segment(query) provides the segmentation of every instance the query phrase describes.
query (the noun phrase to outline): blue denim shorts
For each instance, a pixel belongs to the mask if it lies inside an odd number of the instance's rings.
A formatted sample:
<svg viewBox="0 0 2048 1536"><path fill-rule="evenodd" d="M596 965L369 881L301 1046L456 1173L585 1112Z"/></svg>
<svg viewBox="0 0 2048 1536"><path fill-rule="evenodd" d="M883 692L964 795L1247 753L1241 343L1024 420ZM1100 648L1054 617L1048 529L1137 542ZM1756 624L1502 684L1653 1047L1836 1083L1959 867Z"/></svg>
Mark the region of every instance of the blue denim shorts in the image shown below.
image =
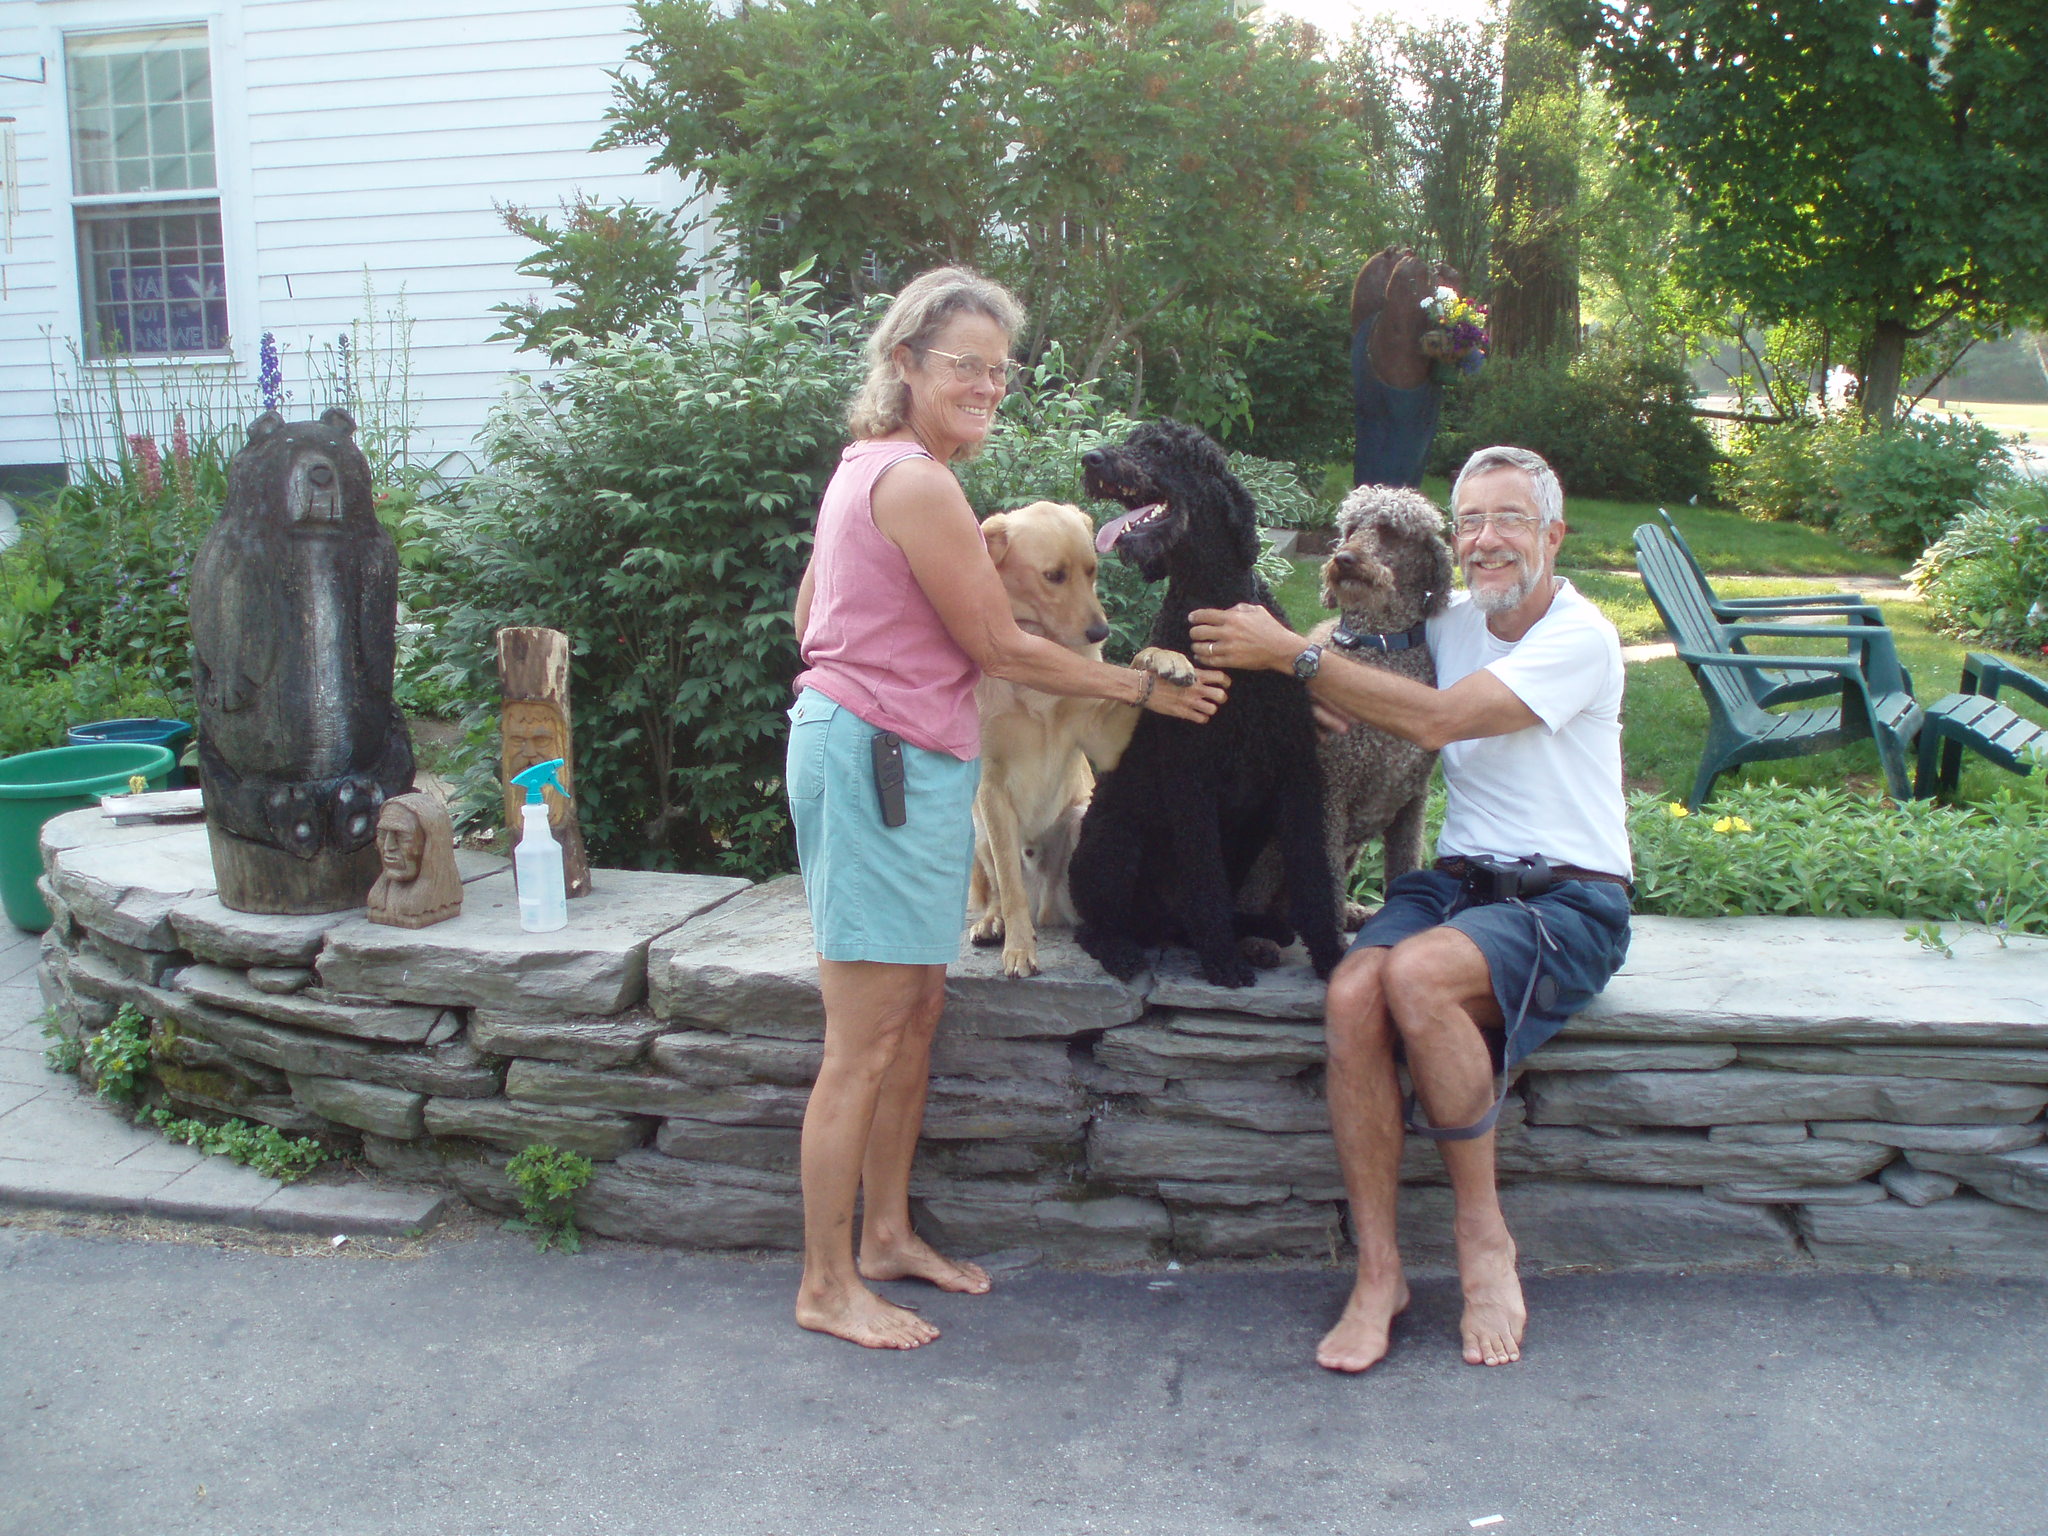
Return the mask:
<svg viewBox="0 0 2048 1536"><path fill-rule="evenodd" d="M806 688L788 713L791 724L786 781L816 949L826 959L911 964L948 964L958 956L973 860L973 808L981 764L904 743L906 821L900 828L883 825L870 746L879 729L817 690Z"/></svg>
<svg viewBox="0 0 2048 1536"><path fill-rule="evenodd" d="M1421 869L1398 877L1388 888L1385 904L1358 931L1351 948L1392 947L1407 938L1437 926L1451 926L1471 938L1487 960L1492 989L1504 1020L1512 1026L1526 994L1531 997L1523 1023L1504 1044L1503 1065L1509 1069L1555 1035L1567 1018L1597 995L1625 960L1630 936L1628 895L1622 887L1602 882L1566 880L1525 903L1506 901L1464 906L1464 882L1436 869ZM1532 911L1540 914L1551 945L1541 940Z"/></svg>

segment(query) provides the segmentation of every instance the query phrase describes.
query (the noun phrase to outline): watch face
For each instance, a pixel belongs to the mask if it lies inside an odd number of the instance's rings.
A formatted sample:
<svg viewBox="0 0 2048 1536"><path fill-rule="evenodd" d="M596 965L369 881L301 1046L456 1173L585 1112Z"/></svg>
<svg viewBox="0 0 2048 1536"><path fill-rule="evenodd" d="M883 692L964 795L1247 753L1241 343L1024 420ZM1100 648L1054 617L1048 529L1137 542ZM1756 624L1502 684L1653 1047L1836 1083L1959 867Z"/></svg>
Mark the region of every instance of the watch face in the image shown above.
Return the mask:
<svg viewBox="0 0 2048 1536"><path fill-rule="evenodd" d="M1296 658L1293 664L1294 675L1299 679L1305 681L1312 679L1318 674L1323 647L1312 645L1301 652Z"/></svg>

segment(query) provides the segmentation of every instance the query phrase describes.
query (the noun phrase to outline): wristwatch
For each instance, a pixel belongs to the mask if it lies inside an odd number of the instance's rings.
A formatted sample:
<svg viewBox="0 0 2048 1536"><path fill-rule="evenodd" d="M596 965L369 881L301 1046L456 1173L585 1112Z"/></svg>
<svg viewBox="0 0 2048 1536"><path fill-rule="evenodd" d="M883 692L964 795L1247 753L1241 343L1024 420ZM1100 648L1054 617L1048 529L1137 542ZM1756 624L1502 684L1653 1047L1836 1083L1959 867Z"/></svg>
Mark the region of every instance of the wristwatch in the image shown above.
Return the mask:
<svg viewBox="0 0 2048 1536"><path fill-rule="evenodd" d="M1311 644L1296 656L1292 665L1293 676L1305 683L1317 676L1319 671L1324 649L1321 645Z"/></svg>

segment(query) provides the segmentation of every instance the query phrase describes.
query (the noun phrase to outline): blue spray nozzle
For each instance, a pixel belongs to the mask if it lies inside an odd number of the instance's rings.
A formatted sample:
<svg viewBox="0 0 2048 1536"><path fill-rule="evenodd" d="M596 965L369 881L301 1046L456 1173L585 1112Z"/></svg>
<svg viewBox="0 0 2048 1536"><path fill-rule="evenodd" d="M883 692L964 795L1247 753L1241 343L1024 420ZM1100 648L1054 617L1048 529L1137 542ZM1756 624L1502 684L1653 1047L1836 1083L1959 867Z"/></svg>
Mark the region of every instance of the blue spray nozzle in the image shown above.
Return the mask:
<svg viewBox="0 0 2048 1536"><path fill-rule="evenodd" d="M551 786L568 799L568 793L556 773L563 765L564 759L558 758L537 763L511 776L511 781L527 790L526 804L544 804L543 788Z"/></svg>

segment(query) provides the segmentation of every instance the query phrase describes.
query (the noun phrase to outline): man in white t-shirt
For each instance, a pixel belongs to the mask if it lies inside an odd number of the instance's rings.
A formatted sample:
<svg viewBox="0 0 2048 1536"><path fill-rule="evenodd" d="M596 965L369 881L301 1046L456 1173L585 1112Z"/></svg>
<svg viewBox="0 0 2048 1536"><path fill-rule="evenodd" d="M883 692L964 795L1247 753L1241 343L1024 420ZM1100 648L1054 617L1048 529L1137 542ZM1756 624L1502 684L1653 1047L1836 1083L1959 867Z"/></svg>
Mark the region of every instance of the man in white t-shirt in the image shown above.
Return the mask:
<svg viewBox="0 0 2048 1536"><path fill-rule="evenodd" d="M1342 1317L1318 1347L1318 1363L1336 1371L1364 1371L1385 1355L1391 1321L1409 1301L1394 1226L1404 1129L1437 1139L1453 1187L1466 1361L1490 1366L1517 1361L1526 1318L1513 1243L1497 1201L1493 1125L1502 1099L1494 1078L1534 1050L1606 984L1627 953L1631 863L1621 779L1622 654L1614 626L1554 570L1565 529L1559 481L1539 455L1498 446L1471 455L1452 489L1455 547L1467 589L1428 624L1437 688L1320 651L1254 605L1192 614L1195 657L1205 667L1290 671L1306 681L1326 725L1364 722L1440 752L1448 798L1435 867L1398 878L1328 983L1328 1102L1358 1243L1357 1280ZM1427 1125L1416 1124L1397 1087L1396 1060L1405 1057Z"/></svg>

